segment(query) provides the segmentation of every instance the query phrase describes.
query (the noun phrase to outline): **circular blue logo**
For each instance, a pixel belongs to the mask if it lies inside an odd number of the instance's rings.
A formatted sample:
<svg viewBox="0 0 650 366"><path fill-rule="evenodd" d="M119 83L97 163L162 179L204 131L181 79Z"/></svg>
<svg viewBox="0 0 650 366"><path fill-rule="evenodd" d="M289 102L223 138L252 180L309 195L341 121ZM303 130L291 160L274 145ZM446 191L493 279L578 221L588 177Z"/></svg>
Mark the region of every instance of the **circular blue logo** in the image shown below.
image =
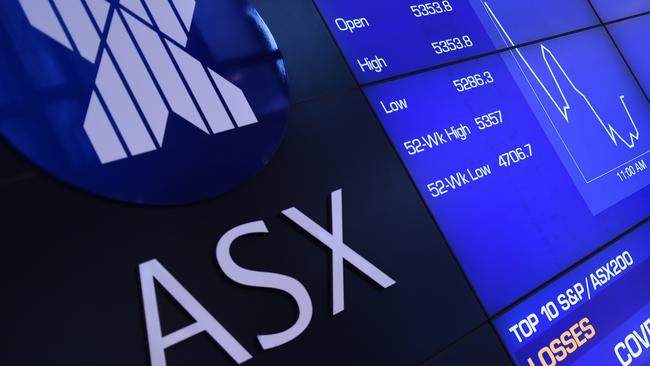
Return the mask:
<svg viewBox="0 0 650 366"><path fill-rule="evenodd" d="M76 186L103 196L128 202L148 204L182 204L216 196L233 188L258 173L269 161L279 145L286 127L289 99L283 59L271 34L255 9L242 0L128 0L116 1L94 0L10 0L0 2L0 133L28 158L52 174Z"/></svg>

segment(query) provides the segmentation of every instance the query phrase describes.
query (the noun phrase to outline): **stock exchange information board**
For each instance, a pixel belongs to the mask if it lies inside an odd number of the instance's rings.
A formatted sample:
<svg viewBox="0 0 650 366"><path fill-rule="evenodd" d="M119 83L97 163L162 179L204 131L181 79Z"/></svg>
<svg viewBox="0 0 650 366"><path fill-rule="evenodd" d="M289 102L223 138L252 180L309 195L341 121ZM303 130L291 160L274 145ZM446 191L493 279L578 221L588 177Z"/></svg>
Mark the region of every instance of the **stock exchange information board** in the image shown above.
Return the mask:
<svg viewBox="0 0 650 366"><path fill-rule="evenodd" d="M165 365L400 366L650 366L650 0L168 0L12 0L0 2L0 202L3 254L0 312L5 313L2 364Z"/></svg>
<svg viewBox="0 0 650 366"><path fill-rule="evenodd" d="M647 16L619 19L647 11L647 5L581 1L536 1L478 0L419 2L321 1L317 1L324 19L385 130L515 361L522 365L553 365L640 364L649 358L641 354L648 335L649 275L646 271L650 232L647 224L609 246L613 240L647 218L650 211L650 106L642 85L647 82L647 49L636 45L647 40ZM593 363L599 359L610 363Z"/></svg>

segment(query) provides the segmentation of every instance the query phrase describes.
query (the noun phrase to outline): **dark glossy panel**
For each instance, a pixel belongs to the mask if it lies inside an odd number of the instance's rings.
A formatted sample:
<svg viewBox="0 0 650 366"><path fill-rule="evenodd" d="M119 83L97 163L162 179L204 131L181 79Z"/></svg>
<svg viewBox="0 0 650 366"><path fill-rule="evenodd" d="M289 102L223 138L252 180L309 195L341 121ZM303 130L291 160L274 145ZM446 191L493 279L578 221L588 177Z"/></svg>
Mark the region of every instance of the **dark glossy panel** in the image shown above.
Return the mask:
<svg viewBox="0 0 650 366"><path fill-rule="evenodd" d="M256 6L272 32L282 52L285 62L288 76L290 95L292 102L298 102L317 97L332 94L356 87L356 84L336 45L330 36L311 0L253 0L252 2Z"/></svg>
<svg viewBox="0 0 650 366"><path fill-rule="evenodd" d="M507 366L512 366L512 363L508 357L507 353L499 341L498 337L490 325L487 324L470 333L451 347L422 365L423 366L449 366L472 365Z"/></svg>
<svg viewBox="0 0 650 366"><path fill-rule="evenodd" d="M360 92L356 92L293 107L286 138L276 157L260 175L238 189L215 200L196 205L171 208L134 207L96 198L44 177L0 189L0 200L11 215L5 219L4 258L9 258L0 271L5 295L0 310L6 317L2 339L8 364L38 364L63 362L88 365L143 364L148 362L137 272L138 264L156 257L254 356L246 365L418 365L486 320L480 307ZM218 239L232 227L256 220L264 220L271 233L240 239L233 248L233 257L241 266L291 275L304 284L312 299L314 314L310 326L296 340L272 350L262 351L254 336L281 331L295 322L295 304L285 293L238 286L226 278L215 262L214 252ZM343 190L344 242L394 279L398 283L384 290L347 264L345 272L345 310L334 317L330 313L330 250L303 233L279 214L281 210L295 206L325 228L329 228L329 193L339 188ZM235 364L208 336L198 336L168 350L168 365L224 365ZM162 308L164 331L172 331L189 323L176 306L164 300Z"/></svg>
<svg viewBox="0 0 650 366"><path fill-rule="evenodd" d="M36 174L35 169L25 158L2 139L0 139L0 185L13 183L17 179Z"/></svg>

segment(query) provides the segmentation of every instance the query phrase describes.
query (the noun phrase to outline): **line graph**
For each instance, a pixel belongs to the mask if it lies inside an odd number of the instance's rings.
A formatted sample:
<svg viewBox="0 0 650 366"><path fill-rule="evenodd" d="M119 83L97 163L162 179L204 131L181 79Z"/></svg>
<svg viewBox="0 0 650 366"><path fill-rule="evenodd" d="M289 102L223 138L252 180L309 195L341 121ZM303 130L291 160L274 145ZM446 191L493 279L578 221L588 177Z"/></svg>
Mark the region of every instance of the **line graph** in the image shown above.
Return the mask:
<svg viewBox="0 0 650 366"><path fill-rule="evenodd" d="M630 125L629 131L621 132L603 117L587 94L574 81L551 49L542 43L539 47L543 61L553 81L545 83L520 49L516 47L510 35L495 13L487 2L481 2L492 22L497 29L500 37L512 53L516 63L532 90L571 159L573 163L577 168L585 183L590 183L612 172L633 160L649 153L650 149L633 158L611 169L604 173L589 177L585 175L558 128L545 106L524 69L530 74L549 99L566 124L572 124L572 105L560 82L568 84L569 88L587 108L594 120L610 140L614 147L628 150L637 148L641 135L636 121L625 100L625 95L618 95L621 108L620 112L625 116L625 123ZM553 92L558 93L555 97Z"/></svg>

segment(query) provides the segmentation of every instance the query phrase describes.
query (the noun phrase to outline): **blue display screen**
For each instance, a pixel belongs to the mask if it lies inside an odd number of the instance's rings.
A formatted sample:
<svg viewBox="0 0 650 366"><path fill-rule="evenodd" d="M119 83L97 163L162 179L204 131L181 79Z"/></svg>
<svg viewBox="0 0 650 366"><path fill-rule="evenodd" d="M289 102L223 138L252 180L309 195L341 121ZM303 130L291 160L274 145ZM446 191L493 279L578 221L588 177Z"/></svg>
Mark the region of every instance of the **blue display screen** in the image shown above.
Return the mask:
<svg viewBox="0 0 650 366"><path fill-rule="evenodd" d="M396 1L387 2L315 0L325 20L393 144L487 312L516 362L521 365L556 365L644 364L648 359L624 341L631 332L650 334L648 287L650 224L638 227L650 214L650 103L640 84L650 87L646 47L650 18L641 14L650 9L648 1L543 1L481 0L418 2ZM625 268L619 277L608 263ZM573 270L569 269L600 250L598 254ZM627 232L615 245L606 245ZM632 16L622 21L606 22Z"/></svg>
<svg viewBox="0 0 650 366"><path fill-rule="evenodd" d="M650 235L650 223L647 223L572 270L496 319L494 323L517 364L524 366L550 364L566 361L574 366L613 365L647 365L650 360L650 352L643 352L643 344L650 333L650 292L647 287L650 276L650 247L647 242Z"/></svg>
<svg viewBox="0 0 650 366"><path fill-rule="evenodd" d="M458 257L488 311L494 313L514 301L617 235L647 217L650 212L650 189L644 189L650 182L649 155L650 137L650 107L603 30L597 29L512 51L365 88L366 93L434 216ZM600 66L612 72L596 78ZM597 57L601 63L590 62Z"/></svg>
<svg viewBox="0 0 650 366"><path fill-rule="evenodd" d="M618 0L614 1L608 0L591 0L591 2L601 18L605 21L610 21L632 16L646 12L650 12L650 3L646 0Z"/></svg>
<svg viewBox="0 0 650 366"><path fill-rule="evenodd" d="M647 41L650 34L650 14L607 26L613 37L646 93L646 95L650 95L650 67L648 67L648 54Z"/></svg>
<svg viewBox="0 0 650 366"><path fill-rule="evenodd" d="M336 38L354 73L360 82L369 82L498 50L510 46L503 43L488 9L509 20L515 45L596 25L599 21L586 1L580 0L538 0L525 2L508 0L444 0L431 2L395 1L380 2L367 0L352 1L338 0L317 1L328 26ZM557 16L557 8L562 8L564 13L572 16Z"/></svg>
<svg viewBox="0 0 650 366"><path fill-rule="evenodd" d="M487 1L442 1L429 3L316 1L358 80L365 84L365 93L488 313L493 315L586 256L621 233L648 217L650 210L650 104L590 4L585 1L541 1L523 2L495 0ZM557 17L559 7L566 16Z"/></svg>

